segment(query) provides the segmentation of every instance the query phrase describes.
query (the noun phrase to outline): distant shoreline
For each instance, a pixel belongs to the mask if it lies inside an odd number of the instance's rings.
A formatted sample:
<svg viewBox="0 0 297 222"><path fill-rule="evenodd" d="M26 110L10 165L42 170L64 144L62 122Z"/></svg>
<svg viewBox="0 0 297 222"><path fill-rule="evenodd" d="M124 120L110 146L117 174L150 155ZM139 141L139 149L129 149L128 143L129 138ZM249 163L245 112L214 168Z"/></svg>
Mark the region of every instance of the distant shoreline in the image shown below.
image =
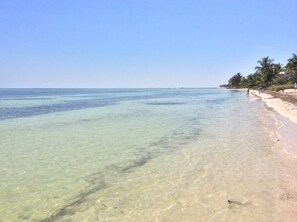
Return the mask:
<svg viewBox="0 0 297 222"><path fill-rule="evenodd" d="M291 90L287 90L286 89L284 93L279 93L271 92L263 91L265 92L254 90L250 90L250 94L259 98L269 107L275 110L276 112L289 119L296 124L297 124L297 91Z"/></svg>
<svg viewBox="0 0 297 222"><path fill-rule="evenodd" d="M266 105L274 110L278 113L289 119L295 123L296 125L297 123L297 90L291 89L287 89L283 91L285 92L275 92L263 90L258 90L250 89L250 90L249 94L262 100ZM226 89L232 91L247 92L248 88L236 88L232 89Z"/></svg>

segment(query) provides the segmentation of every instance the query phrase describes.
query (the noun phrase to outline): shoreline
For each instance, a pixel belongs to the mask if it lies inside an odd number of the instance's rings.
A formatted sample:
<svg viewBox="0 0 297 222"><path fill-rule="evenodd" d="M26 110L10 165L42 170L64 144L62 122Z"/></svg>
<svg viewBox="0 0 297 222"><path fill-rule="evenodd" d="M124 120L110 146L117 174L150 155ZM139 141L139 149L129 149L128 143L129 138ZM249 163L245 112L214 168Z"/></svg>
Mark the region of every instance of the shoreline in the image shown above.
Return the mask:
<svg viewBox="0 0 297 222"><path fill-rule="evenodd" d="M250 90L250 94L259 98L269 107L276 111L278 113L290 120L296 124L297 124L297 104L295 104L291 102L293 99L297 99L297 93L296 91L296 95L290 93L290 94L286 92L281 94L280 93L270 92L265 92L254 90ZM291 101L283 99L287 96L293 97Z"/></svg>
<svg viewBox="0 0 297 222"><path fill-rule="evenodd" d="M296 140L297 130L297 92L293 89L288 89L281 93L280 92L276 92L257 90L250 89L249 95L250 97L250 101L259 100L263 102L267 109L273 111L275 115L276 120L279 126L277 132L280 138L276 139L281 142L283 150L297 158L297 144ZM247 93L247 88L240 88L236 89L227 89L233 91L237 91L243 93Z"/></svg>
<svg viewBox="0 0 297 222"><path fill-rule="evenodd" d="M281 144L284 151L296 157L297 157L297 144L295 138L297 134L297 104L292 103L285 100L281 98L284 94L265 92L255 90L251 90L250 95L257 99L261 99L267 108L273 110L276 116L275 117L279 125L278 129L278 133L280 137L279 139ZM297 100L297 93L296 98Z"/></svg>
<svg viewBox="0 0 297 222"><path fill-rule="evenodd" d="M296 141L297 129L297 103L291 102L292 93L288 99L282 99L286 93L263 92L255 90L250 90L250 101L259 100L264 103L267 110L273 112L277 126L276 133L272 138L277 148L276 152L276 157L282 169L275 175L279 180L279 189L281 190L278 203L282 219L289 222L295 222L297 219L297 174L296 170L297 164L297 145ZM297 92L296 94L296 100L297 98ZM292 97L295 97L294 93Z"/></svg>

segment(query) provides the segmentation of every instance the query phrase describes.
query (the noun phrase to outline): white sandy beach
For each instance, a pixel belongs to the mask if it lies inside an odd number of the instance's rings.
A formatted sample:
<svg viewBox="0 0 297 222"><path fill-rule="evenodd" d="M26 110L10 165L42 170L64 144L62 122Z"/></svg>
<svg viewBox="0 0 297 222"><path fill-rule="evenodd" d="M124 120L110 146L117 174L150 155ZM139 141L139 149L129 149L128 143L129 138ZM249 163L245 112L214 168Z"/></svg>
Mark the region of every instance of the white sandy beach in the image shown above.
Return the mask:
<svg viewBox="0 0 297 222"><path fill-rule="evenodd" d="M269 108L273 110L278 114L277 118L279 123L279 128L278 133L280 138L275 138L276 141L280 141L282 146L283 150L296 157L297 159L297 145L296 141L297 133L297 105L292 103L276 97L272 95L255 90L251 90L249 94L253 96L250 100L257 99L261 99L265 104ZM297 92L293 89L288 89L290 90L285 90L284 95L289 95L297 97Z"/></svg>
<svg viewBox="0 0 297 222"><path fill-rule="evenodd" d="M297 106L293 104L282 100L283 99L277 98L275 97L266 93L263 93L255 90L251 90L251 94L260 98L264 101L267 106L273 109L280 114L289 119L296 124L297 124ZM286 95L287 94L294 95L297 97L297 93L295 90L291 89L289 90L285 90Z"/></svg>
<svg viewBox="0 0 297 222"><path fill-rule="evenodd" d="M275 97L269 94L260 92L255 90L251 90L250 93L254 98L254 99L259 98L266 104L266 106L272 109L277 113L280 114L277 119L279 123L279 129L277 133L278 135L275 139L276 142L279 143L281 149L279 153L281 157L279 162L282 162L283 169L279 176L280 180L280 185L281 189L287 191L280 197L281 201L280 203L283 213L283 221L290 221L294 222L297 221L297 174L296 170L297 164L297 145L296 141L297 135L297 106L294 104ZM289 94L297 97L297 94L295 90L285 90L284 94Z"/></svg>
<svg viewBox="0 0 297 222"><path fill-rule="evenodd" d="M280 149L275 151L279 159L282 169L276 176L280 179L280 184L279 184L281 192L279 204L280 209L282 217L280 221L293 222L297 221L297 148L297 144L296 140L297 136L297 105L277 97L261 91L254 90L250 90L250 101L258 100L259 99L263 101L268 109L272 109L275 113L275 116L278 123L278 131L273 135L273 139L276 143ZM296 96L297 98L297 92L293 89L288 89L278 95L289 95L293 97ZM248 90L243 88L244 89L230 89L237 91L245 92Z"/></svg>

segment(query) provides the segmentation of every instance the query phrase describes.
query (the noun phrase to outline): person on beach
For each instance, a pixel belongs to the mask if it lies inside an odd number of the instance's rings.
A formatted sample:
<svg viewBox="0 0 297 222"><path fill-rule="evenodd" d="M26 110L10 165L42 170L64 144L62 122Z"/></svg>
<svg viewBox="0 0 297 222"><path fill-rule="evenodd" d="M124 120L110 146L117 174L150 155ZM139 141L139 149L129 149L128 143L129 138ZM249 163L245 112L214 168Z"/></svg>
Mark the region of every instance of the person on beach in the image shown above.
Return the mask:
<svg viewBox="0 0 297 222"><path fill-rule="evenodd" d="M297 83L295 81L294 86L296 92L297 87Z"/></svg>
<svg viewBox="0 0 297 222"><path fill-rule="evenodd" d="M249 94L250 88L247 89L247 95L246 93L247 97Z"/></svg>

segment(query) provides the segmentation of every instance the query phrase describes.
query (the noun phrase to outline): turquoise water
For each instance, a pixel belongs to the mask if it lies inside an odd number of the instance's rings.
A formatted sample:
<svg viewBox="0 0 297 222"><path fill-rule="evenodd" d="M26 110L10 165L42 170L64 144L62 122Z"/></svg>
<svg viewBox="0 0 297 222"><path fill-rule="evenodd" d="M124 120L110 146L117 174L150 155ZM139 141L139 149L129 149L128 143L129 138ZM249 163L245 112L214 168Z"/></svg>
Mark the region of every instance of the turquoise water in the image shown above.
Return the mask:
<svg viewBox="0 0 297 222"><path fill-rule="evenodd" d="M0 221L166 221L197 221L197 216L203 221L223 221L229 218L239 221L256 221L273 221L277 216L277 197L279 190L277 171L277 160L271 135L276 126L272 115L264 118L259 113L269 112L259 103L250 101L244 94L214 88L210 89L0 89L0 176ZM243 205L228 205L227 199L239 200Z"/></svg>

